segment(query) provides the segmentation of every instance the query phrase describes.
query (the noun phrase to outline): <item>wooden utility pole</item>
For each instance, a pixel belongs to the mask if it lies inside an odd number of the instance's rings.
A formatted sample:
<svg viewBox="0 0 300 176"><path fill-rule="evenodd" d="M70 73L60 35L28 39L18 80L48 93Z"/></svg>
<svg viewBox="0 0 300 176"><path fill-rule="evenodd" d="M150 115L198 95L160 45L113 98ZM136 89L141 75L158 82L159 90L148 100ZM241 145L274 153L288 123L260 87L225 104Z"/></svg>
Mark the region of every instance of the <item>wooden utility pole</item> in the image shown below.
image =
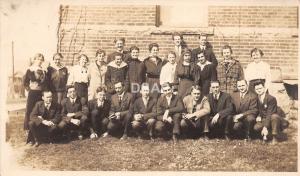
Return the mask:
<svg viewBox="0 0 300 176"><path fill-rule="evenodd" d="M13 84L15 79L14 78L14 43L12 40L12 80Z"/></svg>

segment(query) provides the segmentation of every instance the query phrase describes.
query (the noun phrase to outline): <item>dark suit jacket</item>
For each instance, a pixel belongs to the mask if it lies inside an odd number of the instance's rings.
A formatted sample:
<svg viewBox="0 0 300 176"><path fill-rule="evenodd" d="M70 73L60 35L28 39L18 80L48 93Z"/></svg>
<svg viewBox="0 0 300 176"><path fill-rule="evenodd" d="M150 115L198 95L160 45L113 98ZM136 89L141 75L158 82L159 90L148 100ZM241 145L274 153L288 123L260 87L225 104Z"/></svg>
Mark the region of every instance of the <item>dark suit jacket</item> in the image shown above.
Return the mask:
<svg viewBox="0 0 300 176"><path fill-rule="evenodd" d="M97 109L101 115L103 117L107 117L109 116L110 106L111 106L109 101L108 100L104 100L104 103L102 107L98 107L97 100L98 99L93 99L88 102L88 107L90 114L93 110Z"/></svg>
<svg viewBox="0 0 300 176"><path fill-rule="evenodd" d="M258 106L259 116L260 116L264 119L265 119L264 123L266 124L270 124L269 123L271 119L272 114L276 114L277 112L277 102L276 98L272 96L268 93L266 93L265 97L262 104L260 100L258 100ZM263 125L266 126L268 126L267 125Z"/></svg>
<svg viewBox="0 0 300 176"><path fill-rule="evenodd" d="M150 118L156 118L157 109L156 104L157 100L155 98L151 97L149 97L148 103L146 107L145 106L142 97L138 97L140 98L136 99L133 105L131 111L133 112L131 113L132 115L137 114L143 114L143 118L144 120L148 120Z"/></svg>
<svg viewBox="0 0 300 176"><path fill-rule="evenodd" d="M214 68L216 68L218 64L218 62L212 48L212 45L211 47L208 43L205 48L204 53L206 60L211 61L214 66ZM199 46L198 48L192 50L192 61L194 62L198 60L197 55L201 50Z"/></svg>
<svg viewBox="0 0 300 176"><path fill-rule="evenodd" d="M61 113L62 117L64 120L69 119L66 117L68 113L76 113L75 118L81 118L82 115L88 115L88 107L87 107L85 98L81 98L77 97L75 103L73 104L71 103L70 98L66 98L62 100L62 109Z"/></svg>
<svg viewBox="0 0 300 176"><path fill-rule="evenodd" d="M257 103L257 95L254 94L249 91L245 94L245 95L243 99L240 98L240 92L235 92L231 95L234 106L234 110L235 114L239 114L241 113L245 116L249 115L253 115L256 116L258 112Z"/></svg>
<svg viewBox="0 0 300 176"><path fill-rule="evenodd" d="M213 95L212 93L208 94L208 98L211 110L211 111L210 115L213 116L218 113L219 113L221 119L227 116L232 114L233 112L233 107L230 95L224 92L220 92L220 95L217 104L217 105L215 108L213 101Z"/></svg>
<svg viewBox="0 0 300 176"><path fill-rule="evenodd" d="M44 101L40 101L36 103L30 115L30 120L32 121L37 125L41 124L43 120L49 120L56 124L57 124L60 122L61 118L60 111L61 113L61 107L59 104L52 102L50 107L49 110L45 107ZM37 116L40 116L44 119L42 119Z"/></svg>
<svg viewBox="0 0 300 176"><path fill-rule="evenodd" d="M117 112L120 112L120 115L123 116L129 113L130 113L130 109L132 108L133 102L133 97L131 93L125 92L122 98L121 104L119 104L119 99L118 94L114 94L111 98L111 106L109 115L111 115Z"/></svg>
<svg viewBox="0 0 300 176"><path fill-rule="evenodd" d="M163 115L166 110L169 110L169 115L171 116L177 113L182 113L184 110L184 106L181 98L180 98L176 95L172 95L171 101L169 106L166 98L165 95L163 95L158 99L157 106L157 118L158 120L162 120Z"/></svg>

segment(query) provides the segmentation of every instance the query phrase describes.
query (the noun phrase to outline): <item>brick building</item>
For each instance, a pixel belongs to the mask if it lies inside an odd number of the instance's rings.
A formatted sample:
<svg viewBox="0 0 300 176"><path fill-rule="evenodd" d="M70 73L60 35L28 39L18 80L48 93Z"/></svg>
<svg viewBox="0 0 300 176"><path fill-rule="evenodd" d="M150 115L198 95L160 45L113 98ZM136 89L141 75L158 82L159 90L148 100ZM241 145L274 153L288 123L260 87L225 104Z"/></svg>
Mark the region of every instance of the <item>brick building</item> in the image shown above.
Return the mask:
<svg viewBox="0 0 300 176"><path fill-rule="evenodd" d="M86 5L82 6L76 5L62 5L60 8L60 15L58 33L58 51L64 54L66 65L72 65L75 56L80 53L84 53L93 58L97 49L102 47L108 54L114 50L113 41L115 37L125 37L126 41L126 48L136 44L141 50L140 58L145 58L148 53L148 43L157 42L160 46L160 56L164 56L168 51L173 49L171 33L177 31L183 33L184 39L190 48L196 48L198 44L198 34L203 32L209 35L209 40L212 44L217 57L221 58L220 48L225 44L230 44L233 48L234 56L237 57L244 66L250 62L250 50L255 47L261 48L265 52L264 60L268 62L272 68L280 68L284 79L294 79L298 77L298 6L216 6L208 5L201 8L196 8L192 6L183 7L179 7L182 11L181 16L175 13L178 7L151 5ZM182 14L186 15L185 19Z"/></svg>

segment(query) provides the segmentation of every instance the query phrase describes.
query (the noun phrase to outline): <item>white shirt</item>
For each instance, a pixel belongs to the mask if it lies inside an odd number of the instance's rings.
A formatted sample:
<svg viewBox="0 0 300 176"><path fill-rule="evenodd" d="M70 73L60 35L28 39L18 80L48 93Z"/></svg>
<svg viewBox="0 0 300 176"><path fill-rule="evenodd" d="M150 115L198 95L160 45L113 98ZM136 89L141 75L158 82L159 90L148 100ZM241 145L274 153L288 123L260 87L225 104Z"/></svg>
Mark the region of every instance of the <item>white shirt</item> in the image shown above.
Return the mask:
<svg viewBox="0 0 300 176"><path fill-rule="evenodd" d="M89 81L88 69L87 67L83 67L79 65L75 65L75 67L74 65L70 71L70 75L69 76L67 85L73 85L75 82L80 83L88 83Z"/></svg>
<svg viewBox="0 0 300 176"><path fill-rule="evenodd" d="M102 107L104 105L104 101L101 101L97 100L97 105L98 107Z"/></svg>
<svg viewBox="0 0 300 176"><path fill-rule="evenodd" d="M47 104L45 102L45 106L47 110L49 110L51 105L51 103Z"/></svg>
<svg viewBox="0 0 300 176"><path fill-rule="evenodd" d="M77 98L72 99L70 96L70 101L71 103L75 103L76 99Z"/></svg>
<svg viewBox="0 0 300 176"><path fill-rule="evenodd" d="M259 63L252 62L248 64L246 69L245 70L245 77L248 82L251 80L258 79L265 79L265 87L268 89L270 85L271 81L271 74L270 65L267 63L263 61L257 62Z"/></svg>
<svg viewBox="0 0 300 176"><path fill-rule="evenodd" d="M172 96L168 97L167 95L166 97L168 105L169 107L170 105Z"/></svg>
<svg viewBox="0 0 300 176"><path fill-rule="evenodd" d="M220 91L218 94L213 94L213 98L216 98L218 100L220 95Z"/></svg>
<svg viewBox="0 0 300 176"><path fill-rule="evenodd" d="M259 97L260 102L263 103L266 93L265 93Z"/></svg>
<svg viewBox="0 0 300 176"><path fill-rule="evenodd" d="M202 64L199 62L196 64L201 68L201 72L203 70L205 66L211 64L211 62L207 61L206 60L204 64Z"/></svg>
<svg viewBox="0 0 300 176"><path fill-rule="evenodd" d="M175 76L175 71L177 63L172 64L169 62L167 63L162 67L160 75L160 82L161 86L162 84L167 82L172 83L174 82Z"/></svg>
<svg viewBox="0 0 300 176"><path fill-rule="evenodd" d="M143 102L145 106L146 107L149 101L149 97L147 98L142 97Z"/></svg>

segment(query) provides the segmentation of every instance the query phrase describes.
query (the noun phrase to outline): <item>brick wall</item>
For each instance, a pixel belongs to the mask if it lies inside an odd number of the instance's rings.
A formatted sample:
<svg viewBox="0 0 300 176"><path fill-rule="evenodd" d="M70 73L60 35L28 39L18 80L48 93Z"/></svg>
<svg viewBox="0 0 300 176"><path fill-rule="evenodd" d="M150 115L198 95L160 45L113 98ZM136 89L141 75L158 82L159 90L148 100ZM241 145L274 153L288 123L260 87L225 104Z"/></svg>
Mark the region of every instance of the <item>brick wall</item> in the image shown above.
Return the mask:
<svg viewBox="0 0 300 176"><path fill-rule="evenodd" d="M209 6L209 26L230 27L239 27L237 26L244 27L284 27L291 28L298 27L297 24L298 20L297 15L298 14L297 7L287 7L265 6Z"/></svg>
<svg viewBox="0 0 300 176"><path fill-rule="evenodd" d="M221 58L220 48L225 44L230 44L233 48L234 56L238 58L245 67L250 61L249 53L252 48L257 47L261 48L265 54L264 59L274 68L281 68L284 78L297 78L298 54L298 37L293 30L297 30L297 7L236 7L210 6L208 9L208 22L209 26L205 29L193 29L185 30L178 28L169 29L165 27L155 28L155 19L156 15L155 6L61 6L61 17L59 29L59 37L58 50L64 55L66 64L71 65L76 55L80 53L84 53L93 58L97 49L102 47L108 54L114 50L113 41L115 37L125 37L126 41L126 48L136 44L140 49L140 54L141 58L145 58L148 53L148 44L155 42L160 45L160 56L164 56L168 51L173 49L173 47L170 33L176 31L185 33L184 39L190 48L196 48L198 44L197 34L202 31L212 31L209 40L212 44L218 58ZM224 16L226 20L230 18L234 20L229 21L228 25L224 23L222 16ZM247 14L247 17L236 15L240 13ZM238 27L239 21L243 21L242 25ZM88 17L93 16L93 18Z"/></svg>

